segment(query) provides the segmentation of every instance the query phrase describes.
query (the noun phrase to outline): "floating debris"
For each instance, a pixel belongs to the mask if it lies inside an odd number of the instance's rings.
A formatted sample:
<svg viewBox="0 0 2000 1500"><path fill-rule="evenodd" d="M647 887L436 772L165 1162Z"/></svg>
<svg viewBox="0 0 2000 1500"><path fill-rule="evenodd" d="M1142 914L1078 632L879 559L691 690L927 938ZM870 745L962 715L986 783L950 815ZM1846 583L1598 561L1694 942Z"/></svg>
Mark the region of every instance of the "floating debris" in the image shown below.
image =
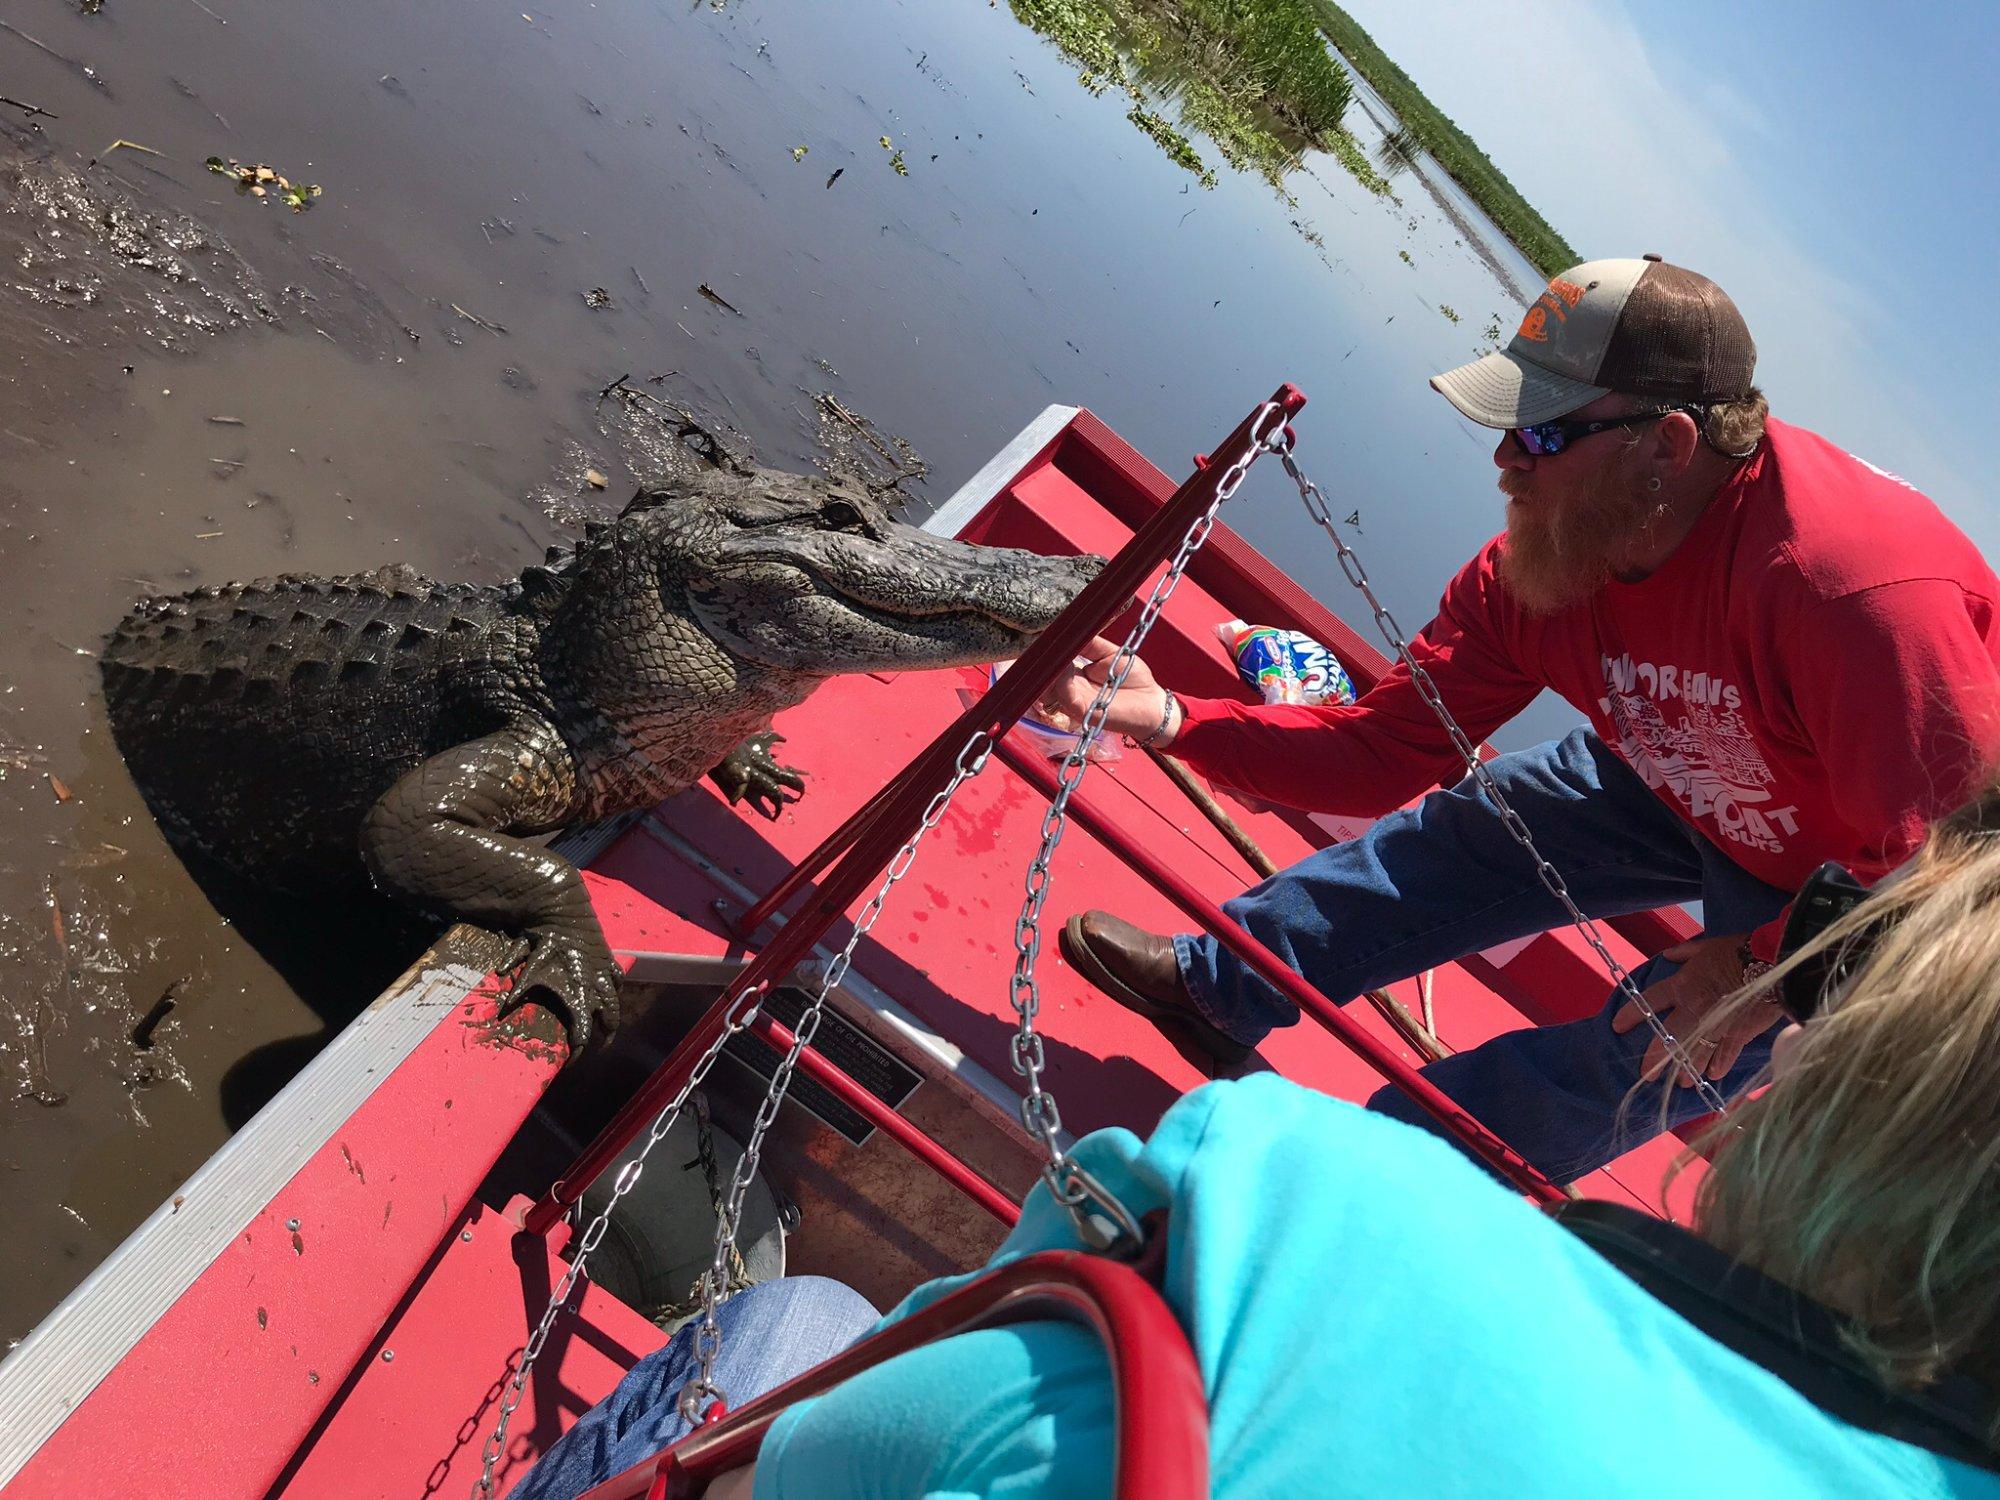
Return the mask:
<svg viewBox="0 0 2000 1500"><path fill-rule="evenodd" d="M725 299L705 282L698 285L698 294L715 305L732 314L742 316L741 311Z"/></svg>
<svg viewBox="0 0 2000 1500"><path fill-rule="evenodd" d="M136 142L123 138L119 138L110 143L100 155L105 158L120 149L126 149L165 159L165 153Z"/></svg>
<svg viewBox="0 0 2000 1500"><path fill-rule="evenodd" d="M243 419L225 415L211 415L206 419L210 424L237 427L242 427L246 425Z"/></svg>
<svg viewBox="0 0 2000 1500"><path fill-rule="evenodd" d="M587 308L598 309L612 306L612 297L608 289L600 286L592 288L581 295Z"/></svg>
<svg viewBox="0 0 2000 1500"><path fill-rule="evenodd" d="M296 212L304 212L323 193L319 184L295 183L265 163L248 164L212 155L204 160L209 171L234 179L239 194L264 198L274 189L283 201Z"/></svg>
<svg viewBox="0 0 2000 1500"><path fill-rule="evenodd" d="M59 804L65 804L73 800L74 794L69 786L58 776L51 772L46 775L51 791Z"/></svg>
<svg viewBox="0 0 2000 1500"><path fill-rule="evenodd" d="M154 1033L176 1007L183 991L192 977L184 974L171 982L131 1031L130 1038L134 1046L143 1051L152 1050L154 1043Z"/></svg>
<svg viewBox="0 0 2000 1500"><path fill-rule="evenodd" d="M37 117L52 119L59 119L57 115L38 106L0 94L0 105L4 105L22 110L27 118L31 120Z"/></svg>
<svg viewBox="0 0 2000 1500"><path fill-rule="evenodd" d="M844 173L844 168L836 168L826 180L825 187L830 189L835 183Z"/></svg>
<svg viewBox="0 0 2000 1500"><path fill-rule="evenodd" d="M899 176L907 177L909 173L902 149L897 149L892 154L889 165Z"/></svg>
<svg viewBox="0 0 2000 1500"><path fill-rule="evenodd" d="M594 468L588 468L585 473L585 481L592 489L601 490L607 488L609 478Z"/></svg>
<svg viewBox="0 0 2000 1500"><path fill-rule="evenodd" d="M0 20L0 31L12 35L72 70L100 91L108 95L111 91L96 70L49 46L5 20Z"/></svg>
<svg viewBox="0 0 2000 1500"><path fill-rule="evenodd" d="M795 162L802 161L807 155L809 150L808 146L802 144L792 148L792 155Z"/></svg>
<svg viewBox="0 0 2000 1500"><path fill-rule="evenodd" d="M504 326L485 320L466 310L454 302L448 305L455 314L481 328L499 335L505 335L507 331Z"/></svg>

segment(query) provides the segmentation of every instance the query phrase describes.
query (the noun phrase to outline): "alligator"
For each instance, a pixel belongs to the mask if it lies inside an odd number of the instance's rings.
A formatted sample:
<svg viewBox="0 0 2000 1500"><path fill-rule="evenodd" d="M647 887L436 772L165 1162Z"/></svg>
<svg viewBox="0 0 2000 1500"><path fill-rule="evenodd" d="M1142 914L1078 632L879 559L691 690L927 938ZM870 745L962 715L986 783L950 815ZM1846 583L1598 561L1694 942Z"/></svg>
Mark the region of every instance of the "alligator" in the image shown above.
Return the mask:
<svg viewBox="0 0 2000 1500"><path fill-rule="evenodd" d="M618 1023L618 973L577 870L535 838L651 806L709 774L728 797L773 819L805 789L802 774L775 759L771 719L836 674L973 665L1015 655L1103 565L1101 557L1053 557L938 538L892 518L883 498L857 483L735 466L642 488L620 514L504 585L438 582L399 565L349 577L285 576L142 600L111 634L99 662L115 738L142 793L174 844L265 888L314 895L368 884L429 914L497 929L523 943L510 1003L534 1000L559 1012L571 1036L571 1056Z"/></svg>

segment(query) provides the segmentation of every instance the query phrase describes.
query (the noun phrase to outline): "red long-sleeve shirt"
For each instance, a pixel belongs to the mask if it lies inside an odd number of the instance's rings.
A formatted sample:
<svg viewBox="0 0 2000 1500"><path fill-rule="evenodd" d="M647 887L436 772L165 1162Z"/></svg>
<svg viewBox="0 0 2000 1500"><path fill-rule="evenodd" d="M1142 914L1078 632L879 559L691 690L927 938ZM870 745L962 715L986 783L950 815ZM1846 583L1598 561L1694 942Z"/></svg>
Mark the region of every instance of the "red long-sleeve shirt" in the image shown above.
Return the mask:
<svg viewBox="0 0 2000 1500"><path fill-rule="evenodd" d="M1455 578L1413 648L1467 734L1481 741L1548 687L1569 701L1667 804L1760 880L1790 891L1829 858L1872 880L1914 850L1929 821L1963 801L2000 750L2000 583L1974 545L1919 491L1802 429L1771 420L1763 446L1714 499L1667 562L1641 582L1609 584L1588 601L1539 619L1524 612L1496 573L1504 536L1492 539ZM1189 698L1174 752L1219 783L1304 810L1374 817L1402 805L1461 766L1449 740L1399 663L1353 706L1317 708ZM1752 936L1759 957L1774 954L1782 918Z"/></svg>

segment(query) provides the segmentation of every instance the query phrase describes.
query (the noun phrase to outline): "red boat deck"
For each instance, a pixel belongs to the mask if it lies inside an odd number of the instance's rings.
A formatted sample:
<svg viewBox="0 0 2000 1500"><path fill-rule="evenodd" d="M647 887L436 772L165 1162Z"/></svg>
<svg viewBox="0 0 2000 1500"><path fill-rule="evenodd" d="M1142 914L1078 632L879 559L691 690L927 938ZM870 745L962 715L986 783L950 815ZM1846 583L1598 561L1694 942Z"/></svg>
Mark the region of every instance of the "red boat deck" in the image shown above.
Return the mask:
<svg viewBox="0 0 2000 1500"><path fill-rule="evenodd" d="M435 957L360 1021L409 1033L399 1052L340 1043L237 1138L290 1129L291 1153L270 1156L268 1197L236 1225L179 1222L201 1197L224 1195L226 1162L211 1163L0 1369L0 1412L24 1367L56 1381L55 1407L20 1407L37 1447L0 1456L8 1497L76 1494L100 1474L160 1496L464 1494L474 1479L504 1378L565 1264L474 1197L479 1183L554 1073L562 1044L490 1024L491 1000L464 994L480 960L440 980ZM841 678L779 721L784 759L809 771L808 795L774 824L731 809L705 787L687 791L620 835L589 863L591 887L613 947L625 955L743 956L717 906L739 911L814 847L958 713L963 676L939 672ZM1010 1085L1012 931L1044 804L997 759L962 792L855 960L856 973L959 1054L958 1084L993 1097ZM968 539L1057 551L1114 551L1174 486L1088 414L1053 409L939 516ZM1070 974L1047 942L1041 970L1050 1083L1075 1134L1115 1123L1144 1133L1176 1096L1206 1079L1168 1040ZM1304 629L1332 646L1365 691L1383 660L1227 529L1219 529L1174 596L1145 653L1167 681L1204 696L1243 691L1212 630L1231 617ZM1594 1012L1609 983L1570 935L1552 935L1436 972L1437 1031L1460 1050L1510 1028ZM501 1489L662 1335L593 1286L550 1343L513 1426ZM1145 755L1093 767L1085 785L1126 830L1218 900L1241 891L1256 876ZM1160 931L1185 925L1161 895L1078 828L1057 853L1047 927L1084 906L1103 906ZM1378 1078L1331 1035L1307 1023L1272 1035L1260 1056L1288 1078L1358 1101ZM1655 1143L1580 1184L1584 1192L1653 1208L1672 1143ZM1326 826L1298 814L1241 814L1239 820L1281 865L1331 841ZM1693 930L1679 912L1617 922L1613 948L1626 963ZM347 1112L322 1097L334 1073L366 1067L373 1076ZM181 1281L145 1274L147 1237L191 1260ZM1259 473L1234 506L1295 503ZM130 1349L106 1371L83 1351L106 1336ZM1386 1022L1357 1005L1362 1023L1409 1056ZM108 1298L134 1327L101 1320ZM1416 1011L1414 983L1393 990Z"/></svg>

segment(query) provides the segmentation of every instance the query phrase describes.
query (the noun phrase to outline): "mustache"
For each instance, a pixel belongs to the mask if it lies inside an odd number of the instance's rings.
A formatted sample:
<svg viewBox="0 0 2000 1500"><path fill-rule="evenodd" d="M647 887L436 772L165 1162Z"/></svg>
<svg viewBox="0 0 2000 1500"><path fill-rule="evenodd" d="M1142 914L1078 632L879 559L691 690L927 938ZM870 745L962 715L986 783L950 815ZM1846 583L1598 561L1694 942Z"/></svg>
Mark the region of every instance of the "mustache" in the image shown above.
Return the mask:
<svg viewBox="0 0 2000 1500"><path fill-rule="evenodd" d="M1518 498L1526 492L1529 484L1528 476L1518 470L1502 470L1497 477L1496 484L1501 493L1511 498Z"/></svg>

